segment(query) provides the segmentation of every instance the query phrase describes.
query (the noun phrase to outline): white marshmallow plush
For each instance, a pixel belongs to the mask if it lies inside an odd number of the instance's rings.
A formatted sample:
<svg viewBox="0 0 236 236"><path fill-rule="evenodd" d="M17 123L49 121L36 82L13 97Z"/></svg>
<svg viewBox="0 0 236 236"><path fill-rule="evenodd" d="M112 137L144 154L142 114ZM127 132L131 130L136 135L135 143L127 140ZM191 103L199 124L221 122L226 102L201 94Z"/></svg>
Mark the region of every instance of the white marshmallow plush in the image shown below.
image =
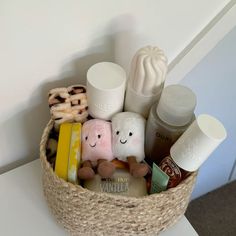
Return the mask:
<svg viewBox="0 0 236 236"><path fill-rule="evenodd" d="M139 162L143 161L145 157L144 148L145 126L146 120L140 115L136 113L132 112L122 112L118 113L112 117L112 140L113 156L122 161L127 161L127 156L135 156L138 163Z"/></svg>

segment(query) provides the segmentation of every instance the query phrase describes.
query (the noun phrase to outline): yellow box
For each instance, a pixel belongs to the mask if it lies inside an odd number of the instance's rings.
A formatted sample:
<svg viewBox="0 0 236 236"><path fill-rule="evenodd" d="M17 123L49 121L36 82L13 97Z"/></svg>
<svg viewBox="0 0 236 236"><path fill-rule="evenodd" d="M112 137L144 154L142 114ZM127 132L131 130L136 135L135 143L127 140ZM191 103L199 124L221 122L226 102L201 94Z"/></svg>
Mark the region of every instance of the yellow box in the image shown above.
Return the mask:
<svg viewBox="0 0 236 236"><path fill-rule="evenodd" d="M74 123L72 127L71 134L70 148L69 152L68 169L68 181L72 183L78 183L78 176L77 178L78 168L79 167L81 160L81 124L79 123Z"/></svg>
<svg viewBox="0 0 236 236"><path fill-rule="evenodd" d="M63 123L60 127L59 139L58 144L56 160L55 169L55 173L61 178L62 178L67 181L74 183L78 183L77 173L81 160L81 128L82 128L80 123Z"/></svg>
<svg viewBox="0 0 236 236"><path fill-rule="evenodd" d="M57 150L56 160L55 167L55 173L61 178L62 178L67 181L68 175L68 160L70 145L71 134L72 124L68 123L64 123L60 125L59 138Z"/></svg>

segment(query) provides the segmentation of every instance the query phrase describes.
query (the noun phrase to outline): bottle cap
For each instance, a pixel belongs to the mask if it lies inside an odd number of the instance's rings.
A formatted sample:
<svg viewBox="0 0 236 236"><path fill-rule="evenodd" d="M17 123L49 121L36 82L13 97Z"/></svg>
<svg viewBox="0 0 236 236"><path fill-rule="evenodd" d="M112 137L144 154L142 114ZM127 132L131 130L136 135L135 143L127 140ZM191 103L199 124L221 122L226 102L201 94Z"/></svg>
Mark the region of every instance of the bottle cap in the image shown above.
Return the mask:
<svg viewBox="0 0 236 236"><path fill-rule="evenodd" d="M194 111L196 104L196 97L192 90L184 86L180 85L171 85L166 87L163 91L159 102L156 111L160 119L166 123L173 126L183 126L190 122L193 116Z"/></svg>
<svg viewBox="0 0 236 236"><path fill-rule="evenodd" d="M146 96L142 94L138 94L135 90L128 85L126 91L125 108L124 106L125 111L129 111L141 114L144 118L148 118L149 112L152 105L158 101L161 95L161 90L160 93L155 95L156 96L150 95L152 96Z"/></svg>
<svg viewBox="0 0 236 236"><path fill-rule="evenodd" d="M171 148L170 154L174 162L181 168L187 171L196 171L209 156L227 136L226 130L220 121L215 118L211 116L206 114L202 114L194 121L184 133L176 142Z"/></svg>

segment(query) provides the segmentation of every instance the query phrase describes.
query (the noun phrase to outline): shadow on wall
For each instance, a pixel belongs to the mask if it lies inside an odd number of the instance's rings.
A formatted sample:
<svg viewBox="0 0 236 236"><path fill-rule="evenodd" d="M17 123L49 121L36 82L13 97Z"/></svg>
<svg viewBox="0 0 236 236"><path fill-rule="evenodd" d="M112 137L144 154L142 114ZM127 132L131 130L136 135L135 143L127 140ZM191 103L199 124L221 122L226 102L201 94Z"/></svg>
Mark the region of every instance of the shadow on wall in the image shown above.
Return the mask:
<svg viewBox="0 0 236 236"><path fill-rule="evenodd" d="M93 41L90 48L85 51L74 54L64 63L58 76L51 78L45 79L43 83L35 90L29 98L28 104L22 104L22 110L1 124L0 130L4 130L0 136L4 135L5 142L8 143L5 147L9 146L10 141L12 144L12 150L4 150L4 145L2 144L2 152L3 158L7 158L9 159L4 163L11 163L0 167L0 174L35 159L39 157L39 144L43 130L50 118L47 98L48 91L53 88L60 87L66 87L73 84L86 84L86 74L89 67L96 63L103 61L107 61L116 62L116 57L115 53L117 49L116 44L119 50L123 47L124 51L129 49L129 45L126 44L122 46L120 43L122 38L122 43L127 35L129 39L129 30L117 32L94 40ZM18 161L12 162L8 157L14 158L17 156ZM113 32L113 27L109 27L109 32ZM14 134L12 134L12 130L14 130Z"/></svg>

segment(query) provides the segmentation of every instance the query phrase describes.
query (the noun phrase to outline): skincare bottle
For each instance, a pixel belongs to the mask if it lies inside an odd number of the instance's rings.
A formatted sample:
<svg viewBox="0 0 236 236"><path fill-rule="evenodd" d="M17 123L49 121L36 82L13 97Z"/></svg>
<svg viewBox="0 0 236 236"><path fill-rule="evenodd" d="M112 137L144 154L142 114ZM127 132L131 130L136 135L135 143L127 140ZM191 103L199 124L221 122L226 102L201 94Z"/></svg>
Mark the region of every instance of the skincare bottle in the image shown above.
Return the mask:
<svg viewBox="0 0 236 236"><path fill-rule="evenodd" d="M203 114L198 117L170 149L170 155L164 158L159 165L160 169L166 173L169 177L168 188L175 187L192 172L196 171L210 155L220 144L226 137L227 133L222 123L215 118L209 115Z"/></svg>
<svg viewBox="0 0 236 236"><path fill-rule="evenodd" d="M151 109L149 115L146 128L146 140L145 144L146 160L151 166L153 162L159 164L161 160L169 154L170 148L174 143L182 134L189 126L195 118L194 111L196 104L196 97L194 93L188 88L184 86L180 85L170 85L165 88L162 93L160 100L158 104L154 104Z"/></svg>
<svg viewBox="0 0 236 236"><path fill-rule="evenodd" d="M163 51L157 47L147 46L146 47L139 49L134 56L132 60L130 71L129 78L127 85L126 95L125 100L125 111L129 111L138 113L147 118L151 107L154 103L158 101L161 95L166 77L167 71L167 59Z"/></svg>

